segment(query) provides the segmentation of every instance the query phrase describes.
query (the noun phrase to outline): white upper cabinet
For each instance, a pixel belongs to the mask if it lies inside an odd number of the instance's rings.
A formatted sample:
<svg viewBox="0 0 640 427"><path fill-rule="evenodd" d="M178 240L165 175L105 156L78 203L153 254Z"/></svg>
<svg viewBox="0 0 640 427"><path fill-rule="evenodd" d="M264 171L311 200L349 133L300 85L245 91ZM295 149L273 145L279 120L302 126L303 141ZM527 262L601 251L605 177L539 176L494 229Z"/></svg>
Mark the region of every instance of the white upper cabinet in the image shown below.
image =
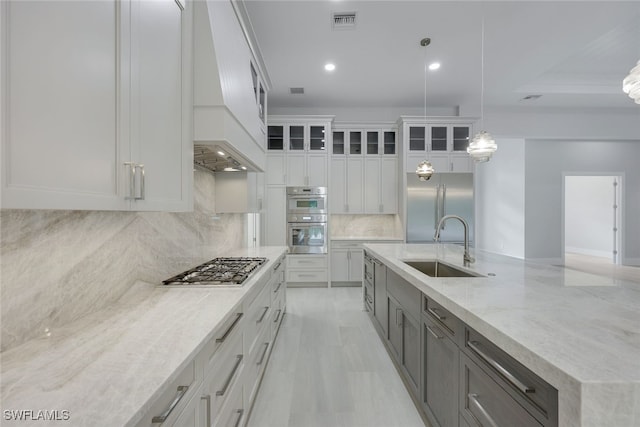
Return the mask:
<svg viewBox="0 0 640 427"><path fill-rule="evenodd" d="M2 38L3 85L2 108L2 207L33 209L143 210L185 211L192 208L191 89L191 2L183 12L174 1L26 2L2 2L3 28L7 37Z"/></svg>
<svg viewBox="0 0 640 427"><path fill-rule="evenodd" d="M414 172L418 164L426 159L431 162L436 172L473 172L473 163L466 151L471 138L472 124L468 121L463 121L453 118L449 120L427 120L415 118L401 118L406 159L405 166L405 172Z"/></svg>
<svg viewBox="0 0 640 427"><path fill-rule="evenodd" d="M222 147L244 164L255 170L264 171L266 167L266 132L264 120L266 113L267 87L248 42L233 1L195 1L194 39L195 51L194 76L194 140L198 143L205 143Z"/></svg>
<svg viewBox="0 0 640 427"><path fill-rule="evenodd" d="M328 154L330 143L329 137L332 117L303 116L291 117L274 116L268 118L267 143L267 185L307 186L328 186Z"/></svg>

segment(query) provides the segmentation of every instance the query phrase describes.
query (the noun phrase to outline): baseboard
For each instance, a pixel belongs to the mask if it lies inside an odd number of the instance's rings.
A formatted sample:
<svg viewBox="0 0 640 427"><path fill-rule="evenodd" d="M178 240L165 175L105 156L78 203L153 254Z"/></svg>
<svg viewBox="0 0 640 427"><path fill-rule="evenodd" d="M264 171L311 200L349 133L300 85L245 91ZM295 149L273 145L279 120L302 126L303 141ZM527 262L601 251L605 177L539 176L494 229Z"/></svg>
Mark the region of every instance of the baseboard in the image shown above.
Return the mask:
<svg viewBox="0 0 640 427"><path fill-rule="evenodd" d="M563 263L563 259L561 258L525 258L525 261L539 264L556 265L562 265Z"/></svg>
<svg viewBox="0 0 640 427"><path fill-rule="evenodd" d="M595 250L588 249L575 247L565 247L565 252L596 257L611 259L613 258L613 254L611 252Z"/></svg>
<svg viewBox="0 0 640 427"><path fill-rule="evenodd" d="M287 288L328 288L328 282L287 282Z"/></svg>

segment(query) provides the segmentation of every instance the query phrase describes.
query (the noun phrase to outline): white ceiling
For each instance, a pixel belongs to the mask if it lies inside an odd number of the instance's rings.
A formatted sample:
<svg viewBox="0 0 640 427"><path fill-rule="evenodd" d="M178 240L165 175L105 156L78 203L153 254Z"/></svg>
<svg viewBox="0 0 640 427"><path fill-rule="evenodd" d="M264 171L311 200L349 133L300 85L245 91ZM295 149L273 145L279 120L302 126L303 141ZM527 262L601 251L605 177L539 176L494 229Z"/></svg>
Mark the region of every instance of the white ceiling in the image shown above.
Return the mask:
<svg viewBox="0 0 640 427"><path fill-rule="evenodd" d="M482 63L484 58L484 106L489 107L515 107L522 106L584 108L596 107L640 109L621 89L621 81L640 58L640 1L503 1L493 2L471 1L328 1L298 0L294 1L244 0L272 86L268 96L269 108L315 108L346 107L423 108L425 101L425 62L439 61L443 64L438 71L427 73L427 107L479 109L482 84ZM353 11L357 12L357 24L354 30L332 30L331 14L335 12ZM336 63L336 70L330 74L322 68L326 62ZM304 87L304 95L288 94L291 87ZM424 36L432 39L431 45L425 48L418 43ZM521 101L523 97L534 94L543 96L535 101ZM482 55L482 26L484 16L484 55Z"/></svg>

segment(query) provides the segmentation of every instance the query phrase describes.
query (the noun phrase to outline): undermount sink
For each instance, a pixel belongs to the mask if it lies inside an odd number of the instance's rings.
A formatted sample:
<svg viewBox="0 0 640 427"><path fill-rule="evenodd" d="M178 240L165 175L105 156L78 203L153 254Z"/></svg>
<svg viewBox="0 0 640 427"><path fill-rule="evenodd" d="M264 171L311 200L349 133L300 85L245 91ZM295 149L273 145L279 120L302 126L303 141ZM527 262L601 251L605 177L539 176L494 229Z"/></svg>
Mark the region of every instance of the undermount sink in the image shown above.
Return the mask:
<svg viewBox="0 0 640 427"><path fill-rule="evenodd" d="M469 272L456 268L438 261L402 261L407 265L431 277L485 277L481 275Z"/></svg>

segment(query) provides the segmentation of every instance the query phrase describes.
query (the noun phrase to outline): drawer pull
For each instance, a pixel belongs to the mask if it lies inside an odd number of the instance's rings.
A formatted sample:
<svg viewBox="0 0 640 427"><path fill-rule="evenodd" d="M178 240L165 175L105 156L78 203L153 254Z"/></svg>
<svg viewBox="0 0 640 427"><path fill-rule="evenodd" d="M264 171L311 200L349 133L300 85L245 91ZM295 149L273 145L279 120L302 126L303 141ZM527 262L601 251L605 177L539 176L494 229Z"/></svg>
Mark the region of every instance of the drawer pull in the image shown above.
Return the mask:
<svg viewBox="0 0 640 427"><path fill-rule="evenodd" d="M236 313L236 318L227 330L223 335L222 337L218 338L216 338L216 342L220 343L224 342L230 333L234 328L242 317L244 313Z"/></svg>
<svg viewBox="0 0 640 427"><path fill-rule="evenodd" d="M438 310L433 308L428 308L428 312L432 315L438 320L443 321L446 319L446 316L444 316L440 315L436 310Z"/></svg>
<svg viewBox="0 0 640 427"><path fill-rule="evenodd" d="M274 291L274 293L276 293L280 290L282 283L283 282L279 282L277 287Z"/></svg>
<svg viewBox="0 0 640 427"><path fill-rule="evenodd" d="M264 343L264 347L265 347L263 351L262 355L259 361L259 362L256 363L257 366L260 366L264 361L269 345L268 341L267 343Z"/></svg>
<svg viewBox="0 0 640 427"><path fill-rule="evenodd" d="M224 386L223 386L222 390L216 391L216 396L224 396L235 374L239 368L241 363L243 359L243 355L241 354L237 356L237 360L235 365L225 382Z"/></svg>
<svg viewBox="0 0 640 427"><path fill-rule="evenodd" d="M483 426L486 425L490 427L498 427L498 425L492 418L486 410L480 403L477 398L477 394L468 393L469 402L473 404L484 418L485 418L485 422L482 423Z"/></svg>
<svg viewBox="0 0 640 427"><path fill-rule="evenodd" d="M177 386L177 392L173 400L168 407L161 415L152 417L152 423L163 423L169 416L184 396L188 390L189 386Z"/></svg>
<svg viewBox="0 0 640 427"><path fill-rule="evenodd" d="M429 326L427 326L427 330L437 339L443 339L444 337L445 336L440 336Z"/></svg>
<svg viewBox="0 0 640 427"><path fill-rule="evenodd" d="M485 353L479 348L480 343L473 341L468 341L467 345L487 363L493 367L514 386L520 390L521 392L526 394L535 393L535 388L527 386L501 365L495 360Z"/></svg>
<svg viewBox="0 0 640 427"><path fill-rule="evenodd" d="M265 306L262 314L258 320L257 319L256 323L261 323L264 319L264 318L267 313L269 309L269 306Z"/></svg>
<svg viewBox="0 0 640 427"><path fill-rule="evenodd" d="M402 327L403 323L402 322L403 317L403 313L401 309L400 308L396 308L396 314L395 312L396 322L396 326L401 327ZM400 314L400 317L398 317L398 314ZM398 322L398 318L400 319Z"/></svg>
<svg viewBox="0 0 640 427"><path fill-rule="evenodd" d="M280 309L278 309L276 313L276 317L274 321L274 323L277 323L279 320L282 310Z"/></svg>
<svg viewBox="0 0 640 427"><path fill-rule="evenodd" d="M236 412L238 415L236 422L234 425L234 427L238 427L243 416L244 410L245 409L238 409Z"/></svg>
<svg viewBox="0 0 640 427"><path fill-rule="evenodd" d="M283 263L279 262L278 263L277 265L273 267L273 271L275 272L281 265Z"/></svg>

